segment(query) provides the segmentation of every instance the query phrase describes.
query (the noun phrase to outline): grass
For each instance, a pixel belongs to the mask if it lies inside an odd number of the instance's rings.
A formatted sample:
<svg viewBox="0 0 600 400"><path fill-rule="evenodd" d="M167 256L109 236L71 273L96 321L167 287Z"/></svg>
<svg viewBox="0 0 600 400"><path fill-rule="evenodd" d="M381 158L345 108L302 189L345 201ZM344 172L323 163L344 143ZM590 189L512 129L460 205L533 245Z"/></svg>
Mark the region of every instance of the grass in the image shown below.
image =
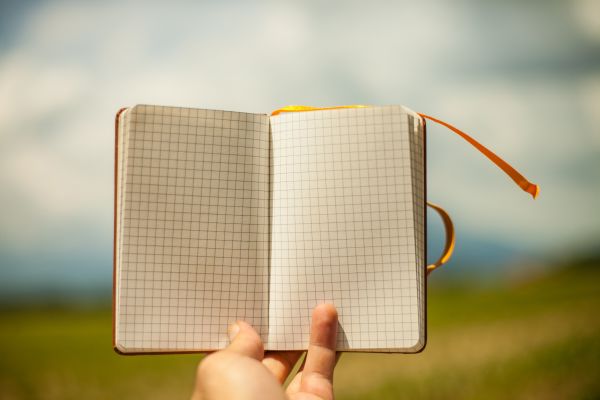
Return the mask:
<svg viewBox="0 0 600 400"><path fill-rule="evenodd" d="M343 354L336 370L335 387L337 399L564 399L600 399L600 268L562 270L547 277L486 287L458 286L434 286L430 288L428 302L428 345L424 352L416 355ZM157 356L118 356L111 349L111 318L109 310L14 310L0 312L0 399L73 399L146 398L158 399L189 398L199 355Z"/></svg>

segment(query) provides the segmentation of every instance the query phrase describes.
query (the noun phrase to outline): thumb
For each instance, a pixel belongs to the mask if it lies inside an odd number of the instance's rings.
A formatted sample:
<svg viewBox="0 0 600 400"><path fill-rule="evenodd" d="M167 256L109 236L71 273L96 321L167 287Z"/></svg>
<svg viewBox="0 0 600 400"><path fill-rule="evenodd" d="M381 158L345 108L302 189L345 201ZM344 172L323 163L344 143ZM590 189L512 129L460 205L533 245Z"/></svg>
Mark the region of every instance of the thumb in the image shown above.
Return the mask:
<svg viewBox="0 0 600 400"><path fill-rule="evenodd" d="M228 333L231 343L225 350L226 351L232 352L261 361L264 357L264 346L260 337L256 331L250 325L243 321L237 321L237 322L229 326Z"/></svg>

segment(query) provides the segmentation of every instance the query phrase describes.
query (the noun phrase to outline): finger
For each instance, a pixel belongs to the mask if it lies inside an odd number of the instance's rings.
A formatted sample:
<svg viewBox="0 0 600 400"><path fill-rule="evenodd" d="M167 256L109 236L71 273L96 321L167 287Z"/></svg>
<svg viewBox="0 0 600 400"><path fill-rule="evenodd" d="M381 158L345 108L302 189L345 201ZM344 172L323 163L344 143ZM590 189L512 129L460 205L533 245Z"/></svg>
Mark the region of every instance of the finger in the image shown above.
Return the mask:
<svg viewBox="0 0 600 400"><path fill-rule="evenodd" d="M291 396L300 391L300 385L305 364L306 358L305 358L302 363L297 373L286 388L286 393ZM335 363L336 367L343 353L338 351L336 355Z"/></svg>
<svg viewBox="0 0 600 400"><path fill-rule="evenodd" d="M333 371L336 361L337 324L338 326L337 312L333 306L329 304L321 304L313 310L311 327L310 340L304 367L300 384L300 391L314 394L325 399L332 398L333 381Z"/></svg>
<svg viewBox="0 0 600 400"><path fill-rule="evenodd" d="M258 334L250 325L243 321L238 321L229 327L228 332L231 342L229 346L225 350L253 358L260 361L264 358L264 346L260 337Z"/></svg>
<svg viewBox="0 0 600 400"><path fill-rule="evenodd" d="M274 351L272 352L267 352L262 362L282 385L283 384L290 372L296 364L302 354L302 351Z"/></svg>
<svg viewBox="0 0 600 400"><path fill-rule="evenodd" d="M313 373L317 373L327 378L332 378L336 357L337 327L337 312L333 305L327 304L320 304L313 310L309 345L304 367L304 375Z"/></svg>

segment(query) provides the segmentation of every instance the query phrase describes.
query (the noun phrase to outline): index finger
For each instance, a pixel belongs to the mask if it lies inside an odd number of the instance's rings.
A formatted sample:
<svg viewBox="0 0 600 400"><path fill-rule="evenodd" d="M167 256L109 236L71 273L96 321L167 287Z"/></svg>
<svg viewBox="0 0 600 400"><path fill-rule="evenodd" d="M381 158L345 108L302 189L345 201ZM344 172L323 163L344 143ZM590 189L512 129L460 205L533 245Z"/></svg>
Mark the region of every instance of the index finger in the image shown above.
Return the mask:
<svg viewBox="0 0 600 400"><path fill-rule="evenodd" d="M325 399L333 397L333 372L336 361L336 351L338 320L337 312L334 306L330 304L320 304L313 311L309 346L300 384L300 391L311 393Z"/></svg>

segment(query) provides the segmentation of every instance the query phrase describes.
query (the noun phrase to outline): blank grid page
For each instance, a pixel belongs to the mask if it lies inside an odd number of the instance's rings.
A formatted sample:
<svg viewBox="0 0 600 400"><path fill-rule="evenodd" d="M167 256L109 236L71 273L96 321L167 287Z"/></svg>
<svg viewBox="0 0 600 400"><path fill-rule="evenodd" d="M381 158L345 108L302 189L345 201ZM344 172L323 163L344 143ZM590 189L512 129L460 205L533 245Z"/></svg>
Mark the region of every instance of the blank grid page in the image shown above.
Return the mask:
<svg viewBox="0 0 600 400"><path fill-rule="evenodd" d="M268 303L269 213L269 116L219 111L148 106L137 106L127 111L122 125L123 131L119 151L120 186L118 190L117 281L116 344L121 351L178 351L222 348L228 341L226 334L228 324L238 319L247 320L266 340Z"/></svg>
<svg viewBox="0 0 600 400"><path fill-rule="evenodd" d="M417 115L400 106L380 107L280 114L271 118L273 153L272 236L268 349L301 349L307 347L311 309L320 302L331 302L337 307L340 319L339 350L418 351L424 344L424 215L423 204L416 208L414 202L424 202L424 183L412 182L424 173L422 131L419 137L410 139L410 135L422 128ZM414 148L411 157L411 142Z"/></svg>
<svg viewBox="0 0 600 400"><path fill-rule="evenodd" d="M426 278L425 230L426 226L425 214L426 202L426 195L425 191L426 185L425 148L426 150L425 135L425 129L421 119L418 115L408 116L408 125L411 153L411 175L414 189L413 192L413 208L414 218L416 222L414 231L416 251L416 262L418 266L424 266L417 269L417 281L423 283L417 287L418 291L417 296L419 302L425 302L426 298L425 288ZM422 312L419 313L419 320L420 336L425 341L425 328L426 324L425 317L426 313L424 307Z"/></svg>

